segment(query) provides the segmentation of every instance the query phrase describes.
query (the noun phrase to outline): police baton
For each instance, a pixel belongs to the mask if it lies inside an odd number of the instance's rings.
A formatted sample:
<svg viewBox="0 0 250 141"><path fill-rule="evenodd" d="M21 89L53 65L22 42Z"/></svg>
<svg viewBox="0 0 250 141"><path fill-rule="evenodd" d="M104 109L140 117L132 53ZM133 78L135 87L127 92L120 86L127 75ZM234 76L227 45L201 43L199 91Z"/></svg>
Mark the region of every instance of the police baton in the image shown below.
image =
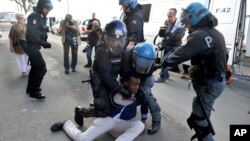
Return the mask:
<svg viewBox="0 0 250 141"><path fill-rule="evenodd" d="M86 79L88 80L82 80L82 83L85 83L90 82L90 79Z"/></svg>
<svg viewBox="0 0 250 141"><path fill-rule="evenodd" d="M82 80L82 83L88 83L86 82L90 83L90 81L91 83L91 78L93 74L93 70L91 68L89 71L89 77L90 79L84 80Z"/></svg>
<svg viewBox="0 0 250 141"><path fill-rule="evenodd" d="M201 94L197 87L197 82L193 79L191 79L193 86L194 89L197 95L198 100L200 104L201 109L203 113L204 114L206 119L208 123L208 125L210 128L211 133L214 135L215 135L215 132L209 117L206 111L204 104L205 104Z"/></svg>

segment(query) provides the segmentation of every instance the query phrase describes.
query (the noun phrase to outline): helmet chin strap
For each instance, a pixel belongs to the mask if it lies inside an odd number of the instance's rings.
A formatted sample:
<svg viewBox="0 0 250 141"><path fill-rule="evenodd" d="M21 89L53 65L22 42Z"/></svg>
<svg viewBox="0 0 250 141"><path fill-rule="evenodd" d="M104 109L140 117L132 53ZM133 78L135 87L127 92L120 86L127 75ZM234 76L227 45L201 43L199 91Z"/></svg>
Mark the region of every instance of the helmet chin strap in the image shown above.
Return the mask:
<svg viewBox="0 0 250 141"><path fill-rule="evenodd" d="M127 6L123 6L122 9L124 7L124 13L130 13L131 12L131 8L130 5L125 5Z"/></svg>

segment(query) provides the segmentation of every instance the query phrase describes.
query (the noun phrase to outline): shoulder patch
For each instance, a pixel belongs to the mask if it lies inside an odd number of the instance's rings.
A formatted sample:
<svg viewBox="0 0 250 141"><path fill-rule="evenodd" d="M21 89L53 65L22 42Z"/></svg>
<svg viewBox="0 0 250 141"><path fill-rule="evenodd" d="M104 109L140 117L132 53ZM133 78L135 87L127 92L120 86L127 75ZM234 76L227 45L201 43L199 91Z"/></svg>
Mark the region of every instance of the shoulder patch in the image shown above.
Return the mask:
<svg viewBox="0 0 250 141"><path fill-rule="evenodd" d="M135 20L133 20L132 23L135 24L138 22Z"/></svg>
<svg viewBox="0 0 250 141"><path fill-rule="evenodd" d="M35 24L36 24L36 19L34 19L32 23Z"/></svg>

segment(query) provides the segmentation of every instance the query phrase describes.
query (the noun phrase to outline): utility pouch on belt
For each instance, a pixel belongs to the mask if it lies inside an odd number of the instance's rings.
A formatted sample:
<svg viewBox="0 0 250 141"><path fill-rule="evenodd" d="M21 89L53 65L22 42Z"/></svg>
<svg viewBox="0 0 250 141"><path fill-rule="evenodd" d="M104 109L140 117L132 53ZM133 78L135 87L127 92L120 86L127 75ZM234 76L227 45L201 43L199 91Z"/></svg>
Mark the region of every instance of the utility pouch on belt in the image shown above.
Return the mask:
<svg viewBox="0 0 250 141"><path fill-rule="evenodd" d="M197 66L190 66L188 70L188 71L190 78L192 78L196 80L198 82L204 82L205 80L205 76L206 76L202 68Z"/></svg>

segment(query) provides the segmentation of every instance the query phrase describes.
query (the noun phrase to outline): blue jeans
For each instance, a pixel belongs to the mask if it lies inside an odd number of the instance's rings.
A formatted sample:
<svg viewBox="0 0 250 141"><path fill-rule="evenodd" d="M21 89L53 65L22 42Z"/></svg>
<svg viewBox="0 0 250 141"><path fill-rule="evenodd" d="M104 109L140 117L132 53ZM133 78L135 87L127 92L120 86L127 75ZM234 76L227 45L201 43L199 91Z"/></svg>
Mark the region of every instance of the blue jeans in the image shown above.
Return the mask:
<svg viewBox="0 0 250 141"><path fill-rule="evenodd" d="M88 49L86 53L88 64L92 65L92 54L93 46L88 45Z"/></svg>
<svg viewBox="0 0 250 141"><path fill-rule="evenodd" d="M167 67L164 68L163 66L161 69L160 76L160 78L164 79L164 80L168 78L169 78L169 73ZM164 50L164 55L161 59L161 65L165 59L169 57L169 55L173 53L173 51L168 51Z"/></svg>

